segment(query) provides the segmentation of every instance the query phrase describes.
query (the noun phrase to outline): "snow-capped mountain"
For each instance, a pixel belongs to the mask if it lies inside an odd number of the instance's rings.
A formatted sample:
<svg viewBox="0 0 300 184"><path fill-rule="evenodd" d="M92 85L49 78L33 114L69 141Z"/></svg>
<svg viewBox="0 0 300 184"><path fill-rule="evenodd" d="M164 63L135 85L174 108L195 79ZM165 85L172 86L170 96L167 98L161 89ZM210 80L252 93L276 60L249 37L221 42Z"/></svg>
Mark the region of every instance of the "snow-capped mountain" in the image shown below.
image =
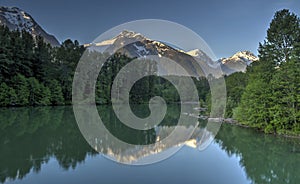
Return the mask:
<svg viewBox="0 0 300 184"><path fill-rule="evenodd" d="M204 55L204 51L203 53L202 51L198 49L194 49L194 50L187 51L186 53L194 57L198 57L198 58Z"/></svg>
<svg viewBox="0 0 300 184"><path fill-rule="evenodd" d="M223 58L218 61L222 64L221 65L223 72L229 75L235 72L244 72L246 71L246 67L252 63L253 62L258 61L258 57L257 57L252 53L249 51L241 51L228 58Z"/></svg>
<svg viewBox="0 0 300 184"><path fill-rule="evenodd" d="M11 30L19 30L17 31L25 30L31 34L35 37L39 35L43 37L46 42L51 44L53 46L58 46L59 44L58 40L52 35L49 34L41 28L41 26L37 24L37 23L29 14L22 10L16 7L4 7L0 6L0 25L4 25L8 27Z"/></svg>
<svg viewBox="0 0 300 184"><path fill-rule="evenodd" d="M162 42L156 40L152 40L146 37L139 33L131 32L133 31L124 30L119 34L111 39L85 45L88 49L95 50L101 52L114 53L118 52L126 55L133 58L142 58L147 56L154 55L163 58L168 58L176 62L182 66L190 75L199 77L206 75L205 72L211 67L208 65L215 63L203 52L199 50L197 51L193 51L194 55L189 54L189 53L172 47ZM173 74L181 70L180 69L172 66L168 66L168 74L172 73ZM165 74L166 68L160 67L159 70L161 73ZM198 64L201 63L201 66ZM193 57L197 55L197 57Z"/></svg>
<svg viewBox="0 0 300 184"><path fill-rule="evenodd" d="M213 73L217 76L224 75L229 75L235 72L245 71L247 66L254 61L257 61L258 59L255 55L248 51L239 52L231 57L227 58L223 58L217 61L212 61L202 50L196 49L188 51L184 51L179 49L174 48L162 42L150 39L146 37L139 33L136 33L132 31L124 30L119 34L111 39L85 45L88 49L95 50L102 52L112 53L119 52L133 58L138 58L145 57L151 55L156 55L160 57L165 57L175 61L185 68L191 76L206 76L210 73ZM212 71L217 68L217 67L221 67L222 73ZM177 69L173 69L174 71L178 71Z"/></svg>
<svg viewBox="0 0 300 184"><path fill-rule="evenodd" d="M254 54L249 51L242 51L238 52L232 56L228 58L223 58L222 57L221 62L224 64L232 62L242 62L247 64L248 65L252 63L253 61L257 61L258 59L259 58L254 55Z"/></svg>

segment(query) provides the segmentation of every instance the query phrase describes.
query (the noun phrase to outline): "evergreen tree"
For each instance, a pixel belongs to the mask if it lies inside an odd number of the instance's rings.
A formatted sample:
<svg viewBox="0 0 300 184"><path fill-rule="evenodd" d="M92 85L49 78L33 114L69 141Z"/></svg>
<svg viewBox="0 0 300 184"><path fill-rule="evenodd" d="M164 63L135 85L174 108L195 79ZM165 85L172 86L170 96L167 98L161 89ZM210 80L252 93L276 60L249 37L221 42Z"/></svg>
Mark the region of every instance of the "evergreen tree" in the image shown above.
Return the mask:
<svg viewBox="0 0 300 184"><path fill-rule="evenodd" d="M260 60L253 65L249 71L249 82L242 96L241 101L237 109L235 109L234 116L236 119L251 126L260 128L267 132L284 133L295 132L299 132L299 98L298 98L300 90L299 85L299 62L300 24L299 18L295 14L291 13L287 10L282 10L275 13L274 19L273 19L267 32L267 37L263 44L259 44L259 56Z"/></svg>
<svg viewBox="0 0 300 184"><path fill-rule="evenodd" d="M6 27L0 26L0 82L7 80L10 76L10 68L13 63L12 56L12 52L10 40L10 32L8 28Z"/></svg>
<svg viewBox="0 0 300 184"><path fill-rule="evenodd" d="M54 60L58 68L56 78L60 83L61 85L64 97L67 103L71 103L72 95L72 81L77 64L81 57L84 51L84 47L79 45L78 41L75 40L74 43L72 40L68 39L62 43L61 47L58 48L55 53L55 58Z"/></svg>
<svg viewBox="0 0 300 184"><path fill-rule="evenodd" d="M32 65L34 77L40 81L43 82L48 81L46 80L50 77L51 71L52 70L53 70L52 66L51 49L50 45L44 42L44 39L40 36L39 35L36 39L36 43L37 47L35 48L34 53L35 60Z"/></svg>
<svg viewBox="0 0 300 184"><path fill-rule="evenodd" d="M16 105L19 106L24 106L29 105L29 90L28 84L26 79L23 75L19 74L17 74L12 80L12 87L15 91L17 97L16 100Z"/></svg>
<svg viewBox="0 0 300 184"><path fill-rule="evenodd" d="M267 32L267 39L260 49L260 58L263 59L265 58L273 62L277 67L280 63L288 61L291 59L293 50L296 44L300 41L299 18L293 13L286 9L276 12L274 17Z"/></svg>
<svg viewBox="0 0 300 184"><path fill-rule="evenodd" d="M85 49L76 41L68 40L62 44L62 46L58 48L52 48L49 44L45 43L43 38L40 36L33 38L31 34L23 30L21 32L17 31L11 31L6 27L0 26L0 79L1 85L0 94L0 98L4 99L7 96L7 100L2 100L1 106L6 106L47 105L59 105L65 102L64 97L67 97L68 103L71 100L72 80L76 65ZM45 85L49 86L51 88L45 87Z"/></svg>
<svg viewBox="0 0 300 184"><path fill-rule="evenodd" d="M47 85L50 90L51 95L50 96L50 101L52 105L62 105L64 104L64 100L63 96L62 89L60 86L59 82L56 80L52 80L47 84L49 85Z"/></svg>
<svg viewBox="0 0 300 184"><path fill-rule="evenodd" d="M241 97L246 87L248 79L248 74L240 72L236 73L234 73L229 76L228 75L225 79L226 83L227 95L226 114L226 117L232 117L233 113L233 109L237 107L241 99Z"/></svg>
<svg viewBox="0 0 300 184"><path fill-rule="evenodd" d="M15 105L16 99L17 97L14 89L8 86L3 82L2 84L1 82L0 89L0 106L11 106Z"/></svg>
<svg viewBox="0 0 300 184"><path fill-rule="evenodd" d="M45 85L39 83L38 80L32 77L28 79L29 98L29 105L36 106L41 106L50 105L50 90L44 86Z"/></svg>

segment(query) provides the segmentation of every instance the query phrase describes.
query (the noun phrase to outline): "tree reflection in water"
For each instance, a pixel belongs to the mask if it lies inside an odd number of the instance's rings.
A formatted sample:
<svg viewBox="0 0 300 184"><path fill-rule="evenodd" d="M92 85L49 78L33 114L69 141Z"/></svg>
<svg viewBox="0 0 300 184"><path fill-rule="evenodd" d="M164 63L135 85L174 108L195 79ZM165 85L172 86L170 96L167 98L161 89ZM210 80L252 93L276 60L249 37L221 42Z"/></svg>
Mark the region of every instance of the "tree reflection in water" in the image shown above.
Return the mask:
<svg viewBox="0 0 300 184"><path fill-rule="evenodd" d="M275 184L292 183L298 183L300 180L300 140L296 138L290 138L278 137L271 135L267 135L253 130L230 125L222 125L221 129L216 137L216 140L222 149L226 151L229 156L236 154L241 158L240 165L244 168L248 178L254 183L260 184L269 183Z"/></svg>
<svg viewBox="0 0 300 184"><path fill-rule="evenodd" d="M39 172L43 163L47 163L50 157L55 157L63 169L75 168L77 164L84 161L87 155L93 155L97 153L89 146L81 135L74 118L71 107L42 107L40 108L27 108L5 109L0 110L0 171L0 181L3 182L8 178L13 179L20 179L30 172L31 168L34 172Z"/></svg>
<svg viewBox="0 0 300 184"><path fill-rule="evenodd" d="M40 172L42 164L46 163L52 158L57 160L61 168L66 170L75 169L79 163L83 163L87 156L95 156L99 154L91 148L82 136L75 121L72 109L72 107L40 107L36 108L28 108L0 109L0 182L4 182L8 179L23 179L30 171ZM262 134L250 129L246 129L230 125L223 124L215 140L223 151L224 149L229 156L239 155L240 161L240 165L245 171L248 178L254 183L260 184L267 183L297 183L300 179L300 144L298 139L285 138ZM106 123L106 127L118 136L121 131L120 138L136 144L149 144L156 140L157 130L152 130L137 132L123 127L113 114L111 107L103 106L98 109ZM173 127L176 123L179 116L180 106L173 105L168 108L167 116L161 124L161 131L172 131ZM196 130L190 141L187 142L188 145L197 149L206 140L210 138L205 130L205 122L202 122ZM136 114L140 113L140 116L147 116L147 107L142 111L137 111L133 109Z"/></svg>

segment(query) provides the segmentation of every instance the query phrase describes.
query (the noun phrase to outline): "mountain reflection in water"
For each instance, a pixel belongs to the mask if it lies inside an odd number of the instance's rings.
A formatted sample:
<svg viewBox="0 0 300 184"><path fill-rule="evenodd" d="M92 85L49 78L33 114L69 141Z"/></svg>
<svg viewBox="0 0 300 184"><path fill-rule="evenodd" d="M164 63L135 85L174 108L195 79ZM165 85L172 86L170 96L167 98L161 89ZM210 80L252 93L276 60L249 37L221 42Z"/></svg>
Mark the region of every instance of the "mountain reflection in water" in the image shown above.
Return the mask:
<svg viewBox="0 0 300 184"><path fill-rule="evenodd" d="M66 172L78 169L78 164L84 165L91 158L97 158L103 156L95 151L86 141L81 134L76 123L72 109L72 107L40 107L38 108L28 108L0 109L0 182L13 182L26 183L25 179L31 172L36 173L33 177L38 177L43 170L43 165L49 165L51 160L56 160L60 167L55 169L62 169ZM291 139L262 134L250 129L246 129L230 125L223 124L212 146L226 153L225 162L215 164L225 172L227 167L234 164L231 160L234 156L238 161L240 170L246 174L242 182L251 183L297 183L300 179L300 143L299 139ZM167 115L161 124L152 130L144 131L134 131L130 129L125 129L112 112L112 108L108 106L100 106L98 110L105 123L106 128L123 140L137 145L135 150L126 150L126 148L114 150L114 147L107 147L103 144L97 148L107 155L115 158L128 159L130 154L133 162L140 159L144 159L148 157L149 150L139 149L139 145L146 145L154 142L167 136L174 128L180 113L180 106L176 105L171 105L168 109ZM174 145L171 144L155 148L153 154L162 153L177 146L186 145L192 149L184 149L176 154L181 159L193 164L188 165L201 174L206 169L212 169L213 165L196 165L198 157L186 157L194 153L192 150L197 149L199 153L199 157L205 155L206 150L201 153L202 147L205 146L205 142L210 142L211 135L205 128L206 122L202 120L198 120L199 124L191 138L187 141ZM171 171L176 167L183 168L188 167L181 165L181 160L173 161L177 158L173 158L153 165L166 164ZM136 107L133 111L141 116L148 116L147 108ZM100 174L94 173L89 173L80 177L85 178L98 176ZM148 176L157 171L151 170L148 165L144 169L149 171ZM205 179L196 177L191 182L200 182ZM114 165L112 170L116 170L121 169L116 165ZM189 128L183 126L179 128L183 131ZM231 178L231 183L235 183L235 178ZM155 181L148 178L149 183ZM65 179L64 183L68 183L68 178ZM168 181L161 177L164 183ZM177 178L176 182L180 182L180 178ZM218 153L212 152L211 156ZM214 179L215 173L211 173ZM130 168L126 167L124 169L130 170ZM166 171L161 173L167 175ZM131 178L130 181L136 181ZM100 163L104 163L104 159ZM138 170L143 170L142 167Z"/></svg>

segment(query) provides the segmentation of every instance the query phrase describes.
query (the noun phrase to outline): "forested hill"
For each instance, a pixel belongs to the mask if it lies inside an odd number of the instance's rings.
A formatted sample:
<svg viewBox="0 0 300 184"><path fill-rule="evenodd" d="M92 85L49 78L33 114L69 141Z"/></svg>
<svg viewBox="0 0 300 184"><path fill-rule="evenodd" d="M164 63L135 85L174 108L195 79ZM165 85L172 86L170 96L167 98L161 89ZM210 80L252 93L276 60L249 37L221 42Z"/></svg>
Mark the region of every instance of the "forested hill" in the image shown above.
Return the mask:
<svg viewBox="0 0 300 184"><path fill-rule="evenodd" d="M75 68L81 56L84 51L83 47L79 45L78 41L74 41L68 40L64 41L60 47L51 47L50 44L45 43L43 38L39 36L35 38L29 33L25 31L11 31L6 27L0 26L0 100L0 106L16 106L39 105L54 105L69 104L71 100L71 90L72 80Z"/></svg>

